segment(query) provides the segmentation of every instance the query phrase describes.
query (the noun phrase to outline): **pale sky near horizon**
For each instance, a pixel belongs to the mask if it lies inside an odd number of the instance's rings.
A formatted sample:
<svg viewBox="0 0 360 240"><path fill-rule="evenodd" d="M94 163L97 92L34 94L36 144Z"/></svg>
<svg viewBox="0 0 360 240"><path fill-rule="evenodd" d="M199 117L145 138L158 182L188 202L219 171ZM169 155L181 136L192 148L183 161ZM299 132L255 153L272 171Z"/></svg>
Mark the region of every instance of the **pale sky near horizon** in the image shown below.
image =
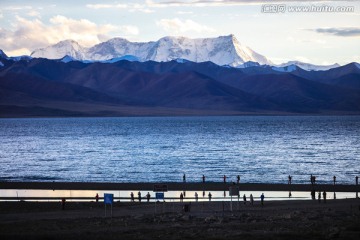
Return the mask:
<svg viewBox="0 0 360 240"><path fill-rule="evenodd" d="M62 40L72 39L87 47L91 46L114 37L121 37L133 41L155 41L165 36L181 36L196 38L216 37L222 35L234 34L239 42L251 48L255 51L265 56L275 63L280 63L295 60L317 64L331 64L335 63L344 64L355 61L360 63L360 1L329 1L319 0L315 1L279 0L137 0L133 1L111 0L64 0L60 1L50 0L0 0L0 47L8 56L28 55L35 49L54 44ZM311 12L291 12L290 8L298 6L303 7L317 7ZM328 12L326 8L339 9L344 12ZM350 7L351 12L342 7Z"/></svg>

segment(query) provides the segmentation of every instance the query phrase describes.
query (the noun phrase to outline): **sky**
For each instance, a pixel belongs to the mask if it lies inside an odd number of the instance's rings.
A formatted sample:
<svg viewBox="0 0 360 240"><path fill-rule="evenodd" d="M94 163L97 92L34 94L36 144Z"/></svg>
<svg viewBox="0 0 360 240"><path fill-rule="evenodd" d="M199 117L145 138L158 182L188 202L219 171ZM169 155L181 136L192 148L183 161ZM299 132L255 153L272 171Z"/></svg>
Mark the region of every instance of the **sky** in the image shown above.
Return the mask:
<svg viewBox="0 0 360 240"><path fill-rule="evenodd" d="M322 65L337 63L342 65L351 62L360 62L360 1L328 1L320 0L316 1L278 0L137 0L133 1L95 0L64 0L60 1L50 0L0 0L0 48L9 56L30 55L33 50L54 44L62 40L71 39L76 41L84 47L88 47L115 37L120 37L139 42L155 41L165 36L182 36L192 38L207 38L234 34L238 41L265 56L273 62L278 64L293 60Z"/></svg>

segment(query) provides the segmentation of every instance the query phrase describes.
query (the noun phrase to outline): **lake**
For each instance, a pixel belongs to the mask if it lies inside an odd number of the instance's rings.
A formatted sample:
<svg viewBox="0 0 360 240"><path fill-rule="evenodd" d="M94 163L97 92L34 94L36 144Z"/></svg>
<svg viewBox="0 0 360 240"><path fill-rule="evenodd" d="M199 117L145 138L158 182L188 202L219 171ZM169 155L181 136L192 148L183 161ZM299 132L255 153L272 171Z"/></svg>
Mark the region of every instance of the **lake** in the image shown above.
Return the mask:
<svg viewBox="0 0 360 240"><path fill-rule="evenodd" d="M286 183L289 173L293 178L293 183L309 183L310 174L315 175L319 183L331 183L335 174L339 183L354 184L356 175L360 176L360 116L241 116L217 117L146 117L102 118L48 118L0 119L0 156L1 168L0 179L4 181L73 181L96 182L172 182L181 181L184 173L188 182L200 181L203 173L208 181L221 181L225 174L229 181L236 181L236 176L240 174L241 182L262 183Z"/></svg>

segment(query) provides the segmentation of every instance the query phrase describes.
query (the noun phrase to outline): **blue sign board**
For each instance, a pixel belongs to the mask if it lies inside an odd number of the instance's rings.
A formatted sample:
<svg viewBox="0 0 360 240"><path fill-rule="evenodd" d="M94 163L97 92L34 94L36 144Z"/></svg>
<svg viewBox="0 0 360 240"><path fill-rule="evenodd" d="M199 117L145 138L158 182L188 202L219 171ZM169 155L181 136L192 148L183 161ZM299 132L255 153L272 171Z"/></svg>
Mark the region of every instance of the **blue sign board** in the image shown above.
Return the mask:
<svg viewBox="0 0 360 240"><path fill-rule="evenodd" d="M162 192L156 192L156 199L162 199L163 201L164 197L164 193Z"/></svg>
<svg viewBox="0 0 360 240"><path fill-rule="evenodd" d="M107 204L112 204L113 202L113 196L115 195L111 194L104 193L104 203Z"/></svg>

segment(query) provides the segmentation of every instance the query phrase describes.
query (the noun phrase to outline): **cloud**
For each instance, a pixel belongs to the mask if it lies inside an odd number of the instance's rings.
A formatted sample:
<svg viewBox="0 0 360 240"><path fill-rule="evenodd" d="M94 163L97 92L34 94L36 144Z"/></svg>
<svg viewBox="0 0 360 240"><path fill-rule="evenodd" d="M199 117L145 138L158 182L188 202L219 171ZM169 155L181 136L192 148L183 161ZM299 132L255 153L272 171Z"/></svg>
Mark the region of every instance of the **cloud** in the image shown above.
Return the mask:
<svg viewBox="0 0 360 240"><path fill-rule="evenodd" d="M193 12L189 11L177 11L176 13L180 15L193 14Z"/></svg>
<svg viewBox="0 0 360 240"><path fill-rule="evenodd" d="M33 8L30 6L8 6L2 9L5 10L12 11L23 10L30 10Z"/></svg>
<svg viewBox="0 0 360 240"><path fill-rule="evenodd" d="M13 26L15 30L4 29L0 28L0 36L1 48L9 54L10 56L22 54L29 54L33 50L53 44L63 40L70 39L74 40L85 46L91 46L100 42L104 39L107 39L110 33L114 33L126 37L137 35L140 33L136 26L127 25L123 26L115 26L110 24L98 25L86 19L81 19L79 20L65 17L65 16L58 15L53 17L49 20L49 24L45 24L38 19L29 20L18 16L16 16L16 21Z"/></svg>
<svg viewBox="0 0 360 240"><path fill-rule="evenodd" d="M143 4L87 4L86 7L89 8L97 10L100 9L117 9L119 8L124 9L128 9L130 13L131 12L137 12L135 11L146 13L151 13L155 11L153 10L148 8L147 5Z"/></svg>
<svg viewBox="0 0 360 240"><path fill-rule="evenodd" d="M166 31L175 34L183 33L188 32L195 32L199 33L208 32L214 32L215 30L207 26L197 23L192 20L188 19L184 20L181 20L177 18L172 18L174 19L160 19L162 20L156 22L157 25L161 27Z"/></svg>
<svg viewBox="0 0 360 240"><path fill-rule="evenodd" d="M137 35L139 34L139 30L136 26L126 25L124 26L120 26L119 29L126 35Z"/></svg>
<svg viewBox="0 0 360 240"><path fill-rule="evenodd" d="M87 4L86 6L87 8L96 9L96 10L99 9L116 8L126 8L129 6L126 4Z"/></svg>
<svg viewBox="0 0 360 240"><path fill-rule="evenodd" d="M189 6L193 7L216 6L224 6L245 5L249 5L270 4L279 3L300 2L300 3L307 2L311 3L318 2L329 2L329 0L271 0L273 1L265 0L176 0L172 1L166 0L159 0L155 1L151 0L147 0L146 3L149 7L170 7L168 6L176 7Z"/></svg>
<svg viewBox="0 0 360 240"><path fill-rule="evenodd" d="M28 12L27 15L33 17L41 18L41 15L38 11L32 10Z"/></svg>
<svg viewBox="0 0 360 240"><path fill-rule="evenodd" d="M324 34L337 36L346 37L359 37L360 35L360 28L356 27L344 27L342 28L324 28L310 29L311 31L315 31L315 32Z"/></svg>

